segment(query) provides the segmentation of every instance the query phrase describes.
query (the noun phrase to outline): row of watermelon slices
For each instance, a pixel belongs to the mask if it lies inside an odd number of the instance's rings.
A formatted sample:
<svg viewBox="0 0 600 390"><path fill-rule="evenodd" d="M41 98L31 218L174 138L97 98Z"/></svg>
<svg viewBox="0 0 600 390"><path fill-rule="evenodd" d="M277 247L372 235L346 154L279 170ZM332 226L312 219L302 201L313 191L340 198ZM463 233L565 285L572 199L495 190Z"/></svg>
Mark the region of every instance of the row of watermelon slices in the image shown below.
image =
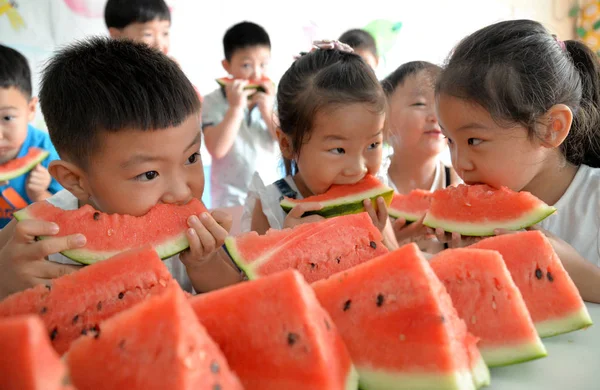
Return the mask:
<svg viewBox="0 0 600 390"><path fill-rule="evenodd" d="M10 358L0 358L0 388L38 389L62 389L63 381L46 368L60 366L48 351L48 335L57 353L69 352L65 358L73 385L79 389L146 388L249 389L357 389L357 375L362 389L413 389L426 388L473 389L489 383L488 366L516 363L547 355L539 338L587 327L592 323L581 298L546 238L539 231L525 232L485 239L468 249L446 250L427 263L414 243L387 254L378 231L373 226L365 213L334 218L260 236L253 233L227 239L227 246L232 256L255 280L186 300L154 249L140 249L128 252L56 280L50 290L43 285L12 296L0 303L0 334L0 348ZM319 241L321 250L305 256L307 248L314 248Z"/></svg>

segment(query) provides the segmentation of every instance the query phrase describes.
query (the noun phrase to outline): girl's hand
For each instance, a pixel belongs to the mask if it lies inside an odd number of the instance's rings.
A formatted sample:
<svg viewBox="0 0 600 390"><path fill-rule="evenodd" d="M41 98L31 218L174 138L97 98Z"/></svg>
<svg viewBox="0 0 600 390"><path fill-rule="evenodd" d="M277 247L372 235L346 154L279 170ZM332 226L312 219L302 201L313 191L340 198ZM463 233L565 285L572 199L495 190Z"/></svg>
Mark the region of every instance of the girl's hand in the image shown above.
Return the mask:
<svg viewBox="0 0 600 390"><path fill-rule="evenodd" d="M389 220L387 208L384 198L380 196L376 199L377 205L377 211L373 206L371 199L364 199L363 204L367 213L368 213L372 220L374 225L381 231L383 231Z"/></svg>
<svg viewBox="0 0 600 390"><path fill-rule="evenodd" d="M430 239L434 237L434 235L428 233L428 228L422 224L425 216L420 218L420 219L409 224L407 224L405 218L400 218L396 219L393 223L393 229L397 240L399 245L403 245L408 243L417 241L421 239Z"/></svg>
<svg viewBox="0 0 600 390"><path fill-rule="evenodd" d="M442 228L436 228L435 230L431 228L427 228L428 234L434 234L440 243L447 244L447 248L460 248L468 246L473 244L487 237L463 236L459 233L455 232L447 232Z"/></svg>
<svg viewBox="0 0 600 390"><path fill-rule="evenodd" d="M302 217L305 212L312 211L316 211L322 209L321 203L311 202L309 203L303 203L299 204L292 208L286 217L284 221L284 228L292 228L300 224L315 222L325 219L321 216L317 215L311 215L304 217Z"/></svg>

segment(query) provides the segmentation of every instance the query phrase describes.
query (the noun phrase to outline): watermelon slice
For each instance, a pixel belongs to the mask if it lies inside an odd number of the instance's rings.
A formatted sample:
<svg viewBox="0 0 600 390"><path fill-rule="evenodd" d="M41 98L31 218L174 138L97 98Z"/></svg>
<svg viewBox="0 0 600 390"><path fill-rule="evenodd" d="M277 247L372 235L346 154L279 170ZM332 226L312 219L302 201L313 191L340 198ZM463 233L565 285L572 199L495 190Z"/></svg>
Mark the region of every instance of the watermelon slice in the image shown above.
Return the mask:
<svg viewBox="0 0 600 390"><path fill-rule="evenodd" d="M445 250L430 260L430 264L436 274L445 286L459 315L466 322L469 332L481 339L478 346L487 366L500 366L523 362L547 356L546 350L537 333L522 296L510 275L502 257L497 251L465 248Z"/></svg>
<svg viewBox="0 0 600 390"><path fill-rule="evenodd" d="M528 231L488 238L480 241L469 248L496 250L501 254L516 285L520 290L531 316L540 337L547 337L577 330L592 325L592 321L585 305L576 287L566 271L548 239L539 231Z"/></svg>
<svg viewBox="0 0 600 390"><path fill-rule="evenodd" d="M52 347L43 323L39 318L33 315L26 315L0 319L0 370L0 389L31 390L59 390L63 388L63 383L66 379L67 371L66 367Z"/></svg>
<svg viewBox="0 0 600 390"><path fill-rule="evenodd" d="M416 189L407 194L402 194L394 193L391 203L388 209L389 215L394 218L403 218L408 222L413 222L417 221L425 215L429 208L431 202L432 192L419 189Z"/></svg>
<svg viewBox="0 0 600 390"><path fill-rule="evenodd" d="M485 185L474 185L470 186L462 184L456 187L448 187L434 192L431 204L424 221L424 225L434 228L442 228L448 232L456 232L466 236L492 236L495 229L519 230L536 224L555 212L556 210L528 192L515 192L505 187L498 189Z"/></svg>
<svg viewBox="0 0 600 390"><path fill-rule="evenodd" d="M31 147L25 156L13 159L1 165L0 166L0 181L7 181L20 176L30 171L49 156L49 152L43 149L35 147Z"/></svg>
<svg viewBox="0 0 600 390"><path fill-rule="evenodd" d="M254 79L248 81L248 83L244 89L249 90L255 89L259 92L265 92L265 89L261 86L266 83L273 83L268 77L264 77L258 80ZM216 79L217 83L223 87L225 87L233 82L235 79L231 77L221 77L223 78Z"/></svg>
<svg viewBox="0 0 600 390"><path fill-rule="evenodd" d="M293 199L285 197L280 204L287 214L294 206L302 203L319 202L323 207L319 210L306 212L304 215L309 215L316 214L327 218L342 215L358 213L366 211L362 202L367 199L372 199L375 209L377 205L375 201L378 197L382 196L389 207L393 194L393 189L385 185L372 175L366 175L362 180L354 184L348 185L332 185L329 190L323 194L317 195L302 199Z"/></svg>
<svg viewBox="0 0 600 390"><path fill-rule="evenodd" d="M153 246L161 258L168 258L190 247L184 232L188 229L187 219L192 215L198 215L207 210L199 199L194 199L185 205L157 204L146 215L138 217L116 214L107 214L99 212L88 204L76 210L63 210L45 201L35 203L24 209L13 214L17 220L36 219L54 222L59 226L60 231L57 236L64 236L80 233L87 237L86 247L66 251L61 253L73 260L83 264L92 264L106 259L122 252L148 245Z"/></svg>
<svg viewBox="0 0 600 390"><path fill-rule="evenodd" d="M367 212L339 217L313 223L299 225L293 229L269 230L265 235L259 236L255 231L238 236L226 238L225 245L231 258L246 274L250 279L254 279L292 268L298 270L309 283L324 278L388 252L387 248L383 245L381 233L373 224Z"/></svg>
<svg viewBox="0 0 600 390"><path fill-rule="evenodd" d="M459 318L448 294L415 244L411 243L387 254L313 284L318 299L331 316L348 348L358 372L361 388L393 390L400 389L474 389L489 383L489 372L476 346L477 339L467 331L465 323Z"/></svg>
<svg viewBox="0 0 600 390"><path fill-rule="evenodd" d="M231 371L222 353L200 324L183 293L177 285L171 285L165 292L115 316L102 323L96 335L81 338L74 343L67 356L67 360L72 382L78 390L111 390L115 389L142 390L186 389L209 390L241 390L242 386L237 378Z"/></svg>
<svg viewBox="0 0 600 390"><path fill-rule="evenodd" d="M56 351L61 354L68 350L71 343L82 334L97 331L99 323L115 314L140 302L148 296L162 291L168 284L177 283L152 248L144 248L124 253L107 260L54 280L51 287L42 285L13 295L0 302L0 318L24 314L37 314L41 316Z"/></svg>
<svg viewBox="0 0 600 390"><path fill-rule="evenodd" d="M192 298L190 302L198 317L210 335L221 348L231 367L239 376L246 390L356 390L358 383L355 371L346 348L330 317L319 304L314 292L297 271L289 270L264 278L236 285Z"/></svg>

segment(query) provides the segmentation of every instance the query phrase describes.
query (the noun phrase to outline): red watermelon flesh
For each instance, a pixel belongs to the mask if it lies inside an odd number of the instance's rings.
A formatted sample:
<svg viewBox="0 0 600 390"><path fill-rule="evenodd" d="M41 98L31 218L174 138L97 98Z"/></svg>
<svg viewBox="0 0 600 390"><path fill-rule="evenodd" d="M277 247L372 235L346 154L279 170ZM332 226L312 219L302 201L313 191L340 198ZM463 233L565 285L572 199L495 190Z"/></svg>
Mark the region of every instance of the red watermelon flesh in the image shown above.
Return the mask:
<svg viewBox="0 0 600 390"><path fill-rule="evenodd" d="M491 367L518 363L543 357L548 354L539 337L521 294L511 277L502 257L497 251L477 249L464 248L445 250L431 259L430 264L436 274L445 286L459 315L467 325L469 332L480 339L478 347L487 365Z"/></svg>
<svg viewBox="0 0 600 390"><path fill-rule="evenodd" d="M319 304L314 292L297 271L289 270L257 280L246 282L192 298L190 302L198 317L210 335L221 348L231 367L239 376L246 390L348 390L357 388L357 378L347 350L330 317Z"/></svg>
<svg viewBox="0 0 600 390"><path fill-rule="evenodd" d="M138 303L153 294L161 292L169 284L176 284L170 273L153 249L147 247L120 254L107 260L82 269L74 273L54 280L51 288L41 285L13 295L0 302L0 318L24 314L38 314L42 319L54 347L59 354L66 352L73 341L82 334L95 333L100 322Z"/></svg>
<svg viewBox="0 0 600 390"><path fill-rule="evenodd" d="M52 347L45 327L41 320L33 314L0 319L0 389L11 390L62 390L67 372L66 367Z"/></svg>
<svg viewBox="0 0 600 390"><path fill-rule="evenodd" d="M184 232L188 227L187 219L192 215L199 215L207 210L199 199L194 199L185 205L157 204L145 215L138 217L127 215L100 213L91 206L86 205L76 210L64 210L46 202L37 202L22 210L15 213L16 220L36 219L54 222L58 225L60 230L58 236L65 236L80 233L86 236L87 242L85 247L66 251L61 253L73 260L85 264L91 264L106 259L124 251L148 245L153 246L161 258L168 258L190 247Z"/></svg>
<svg viewBox="0 0 600 390"><path fill-rule="evenodd" d="M43 149L35 147L31 147L25 156L13 159L1 165L0 166L0 181L6 181L20 176L30 171L49 156L49 152Z"/></svg>
<svg viewBox="0 0 600 390"><path fill-rule="evenodd" d="M394 193L391 203L388 209L389 215L394 218L403 218L408 222L413 222L418 220L424 216L428 210L431 202L432 192L419 189L416 189L407 194L402 194Z"/></svg>
<svg viewBox="0 0 600 390"><path fill-rule="evenodd" d="M547 337L580 329L592 325L592 320L582 299L576 287L566 271L548 239L539 231L528 231L488 238L480 241L469 248L496 250L501 254L514 281L521 293L540 337Z"/></svg>
<svg viewBox="0 0 600 390"><path fill-rule="evenodd" d="M347 346L358 372L361 388L394 390L399 389L473 389L489 383L489 373L477 349L477 339L467 331L466 325L458 316L446 291L415 244L411 243L387 254L313 284L318 299L331 316Z"/></svg>
<svg viewBox="0 0 600 390"><path fill-rule="evenodd" d="M199 322L180 288L174 283L164 292L103 322L95 336L82 337L74 343L67 356L72 381L78 390L111 390L115 389L142 390L193 390L241 390L242 386L230 369L222 353Z"/></svg>
<svg viewBox="0 0 600 390"><path fill-rule="evenodd" d="M383 245L381 233L373 224L367 213L362 213L338 217L308 224L304 224L281 232L272 230L261 236L253 232L234 237L229 237L224 241L229 254L251 280L289 269L297 269L309 283L319 280L388 252L387 248ZM284 233L289 235L284 238Z"/></svg>
<svg viewBox="0 0 600 390"><path fill-rule="evenodd" d="M498 189L485 185L466 185L462 184L456 187L448 187L434 192L429 210L423 224L432 228L442 228L448 232L456 232L466 236L492 236L495 229L517 230L531 226L541 221L556 211L554 207L549 206L529 192L515 192L505 187Z"/></svg>

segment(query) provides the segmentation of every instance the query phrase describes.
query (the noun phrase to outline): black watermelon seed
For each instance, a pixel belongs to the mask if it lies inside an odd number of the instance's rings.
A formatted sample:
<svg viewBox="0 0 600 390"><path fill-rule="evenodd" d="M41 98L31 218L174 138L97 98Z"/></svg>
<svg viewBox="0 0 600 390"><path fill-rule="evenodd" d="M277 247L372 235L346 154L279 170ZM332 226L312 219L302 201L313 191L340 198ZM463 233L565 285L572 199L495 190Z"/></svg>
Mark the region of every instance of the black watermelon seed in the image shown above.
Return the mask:
<svg viewBox="0 0 600 390"><path fill-rule="evenodd" d="M125 340L121 340L119 343L119 345L118 345L120 349L124 349L125 345Z"/></svg>
<svg viewBox="0 0 600 390"><path fill-rule="evenodd" d="M289 333L287 337L287 341L290 346L294 345L299 338L299 335L298 335L294 333Z"/></svg>
<svg viewBox="0 0 600 390"><path fill-rule="evenodd" d="M50 334L50 338L51 340L55 340L58 335L58 330L56 326L51 332Z"/></svg>
<svg viewBox="0 0 600 390"><path fill-rule="evenodd" d="M543 277L543 272L540 270L542 269L536 268L535 273L536 278L539 280L541 280Z"/></svg>
<svg viewBox="0 0 600 390"><path fill-rule="evenodd" d="M553 282L554 279L550 271L547 272L547 277L550 282Z"/></svg>
<svg viewBox="0 0 600 390"><path fill-rule="evenodd" d="M119 299L123 299L124 297L124 292L120 292L118 296Z"/></svg>
<svg viewBox="0 0 600 390"><path fill-rule="evenodd" d="M328 323L327 319L324 320L327 331L328 330L332 329L331 328L329 322Z"/></svg>
<svg viewBox="0 0 600 390"><path fill-rule="evenodd" d="M221 385L217 383L217 385L216 383L213 387L213 390L222 390L222 389Z"/></svg>
<svg viewBox="0 0 600 390"><path fill-rule="evenodd" d="M102 308L102 302L98 302L97 306L97 310L100 311Z"/></svg>
<svg viewBox="0 0 600 390"><path fill-rule="evenodd" d="M46 289L47 288L50 292L52 287L51 286L51 285L45 285Z"/></svg>
<svg viewBox="0 0 600 390"><path fill-rule="evenodd" d="M310 263L311 269L312 269L316 268L316 264L314 263Z"/></svg>
<svg viewBox="0 0 600 390"><path fill-rule="evenodd" d="M46 313L47 311L47 307L42 307L41 311L40 309L40 314L42 314L42 315Z"/></svg>
<svg viewBox="0 0 600 390"><path fill-rule="evenodd" d="M88 330L85 328L83 330L82 328L81 334L83 335L87 335Z"/></svg>
<svg viewBox="0 0 600 390"><path fill-rule="evenodd" d="M100 214L99 212L95 212L93 215L93 219L97 221L98 220L100 219Z"/></svg>
<svg viewBox="0 0 600 390"><path fill-rule="evenodd" d="M97 339L98 339L98 338L100 334L100 329L98 325L96 323L91 330L91 331L95 332L94 338Z"/></svg>
<svg viewBox="0 0 600 390"><path fill-rule="evenodd" d="M384 301L384 296L382 294L378 294L377 297L377 306L380 307L383 305Z"/></svg>
<svg viewBox="0 0 600 390"><path fill-rule="evenodd" d="M347 300L344 304L343 311L346 311L350 309L351 304L351 300Z"/></svg>
<svg viewBox="0 0 600 390"><path fill-rule="evenodd" d="M336 257L336 262L339 264L341 260L341 258L340 257Z"/></svg>
<svg viewBox="0 0 600 390"><path fill-rule="evenodd" d="M80 315L75 315L72 320L72 324L74 325L78 322L79 316Z"/></svg>
<svg viewBox="0 0 600 390"><path fill-rule="evenodd" d="M210 369L212 373L218 373L220 369L219 364L215 361L213 361L210 366Z"/></svg>
<svg viewBox="0 0 600 390"><path fill-rule="evenodd" d="M369 245L374 249L378 248L377 247L377 246L376 242L372 241L371 240Z"/></svg>
<svg viewBox="0 0 600 390"><path fill-rule="evenodd" d="M445 322L445 318L442 314L442 316L440 316L440 320L443 324Z"/></svg>

